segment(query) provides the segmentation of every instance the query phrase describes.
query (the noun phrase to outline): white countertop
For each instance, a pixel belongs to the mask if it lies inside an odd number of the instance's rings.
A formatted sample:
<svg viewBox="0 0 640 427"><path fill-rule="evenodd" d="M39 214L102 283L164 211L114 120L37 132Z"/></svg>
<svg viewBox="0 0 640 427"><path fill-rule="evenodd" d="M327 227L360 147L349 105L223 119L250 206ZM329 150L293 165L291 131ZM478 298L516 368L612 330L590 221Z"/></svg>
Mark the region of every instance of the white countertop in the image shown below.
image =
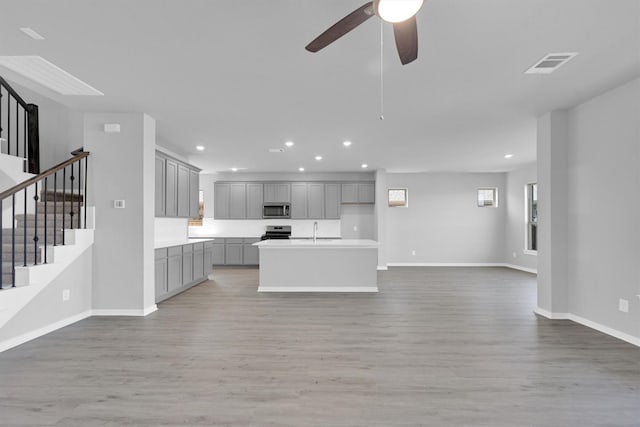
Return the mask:
<svg viewBox="0 0 640 427"><path fill-rule="evenodd" d="M314 248L375 248L379 247L379 243L373 240L357 239L319 239L315 242L311 239L293 239L285 240L274 239L270 240L265 240L253 244L254 246L258 246L262 249L281 248L279 249L290 248L303 248L307 249Z"/></svg>
<svg viewBox="0 0 640 427"><path fill-rule="evenodd" d="M157 249L176 246L180 246L188 244L212 241L215 239L211 238L188 238L186 239L158 241L154 242L154 248Z"/></svg>

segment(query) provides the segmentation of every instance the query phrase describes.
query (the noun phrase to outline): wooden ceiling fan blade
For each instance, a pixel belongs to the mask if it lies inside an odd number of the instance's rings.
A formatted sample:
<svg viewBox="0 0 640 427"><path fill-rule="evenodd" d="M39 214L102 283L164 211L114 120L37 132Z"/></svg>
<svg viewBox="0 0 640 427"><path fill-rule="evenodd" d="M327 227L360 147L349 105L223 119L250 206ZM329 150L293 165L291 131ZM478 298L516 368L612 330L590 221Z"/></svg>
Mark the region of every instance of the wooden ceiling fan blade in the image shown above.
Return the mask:
<svg viewBox="0 0 640 427"><path fill-rule="evenodd" d="M418 39L416 17L414 16L405 21L393 24L396 45L400 58L402 64L405 65L417 59L418 51Z"/></svg>
<svg viewBox="0 0 640 427"><path fill-rule="evenodd" d="M305 49L311 52L316 52L327 46L339 38L343 36L373 16L374 16L373 7L373 2L369 2L354 11L339 21L324 32L305 47Z"/></svg>

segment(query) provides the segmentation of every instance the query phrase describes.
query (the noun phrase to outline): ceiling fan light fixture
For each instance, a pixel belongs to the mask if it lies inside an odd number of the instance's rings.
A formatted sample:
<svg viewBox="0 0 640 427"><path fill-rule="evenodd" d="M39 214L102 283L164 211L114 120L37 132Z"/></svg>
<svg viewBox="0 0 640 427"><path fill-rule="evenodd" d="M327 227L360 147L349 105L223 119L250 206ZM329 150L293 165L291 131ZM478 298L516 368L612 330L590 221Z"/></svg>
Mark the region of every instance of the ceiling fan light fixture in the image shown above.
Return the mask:
<svg viewBox="0 0 640 427"><path fill-rule="evenodd" d="M391 23L397 23L405 21L415 15L421 8L424 0L377 0L374 4L375 9L378 16L385 21Z"/></svg>

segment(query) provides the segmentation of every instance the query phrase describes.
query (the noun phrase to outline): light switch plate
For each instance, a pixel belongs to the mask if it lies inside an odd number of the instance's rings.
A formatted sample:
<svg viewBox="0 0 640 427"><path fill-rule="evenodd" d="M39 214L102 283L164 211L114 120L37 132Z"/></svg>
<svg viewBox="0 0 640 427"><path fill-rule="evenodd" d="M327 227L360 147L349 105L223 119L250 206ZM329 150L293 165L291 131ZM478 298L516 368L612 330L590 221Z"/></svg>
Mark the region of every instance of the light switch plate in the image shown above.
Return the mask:
<svg viewBox="0 0 640 427"><path fill-rule="evenodd" d="M619 299L619 311L623 312L628 313L629 309L629 304L628 300L624 299Z"/></svg>
<svg viewBox="0 0 640 427"><path fill-rule="evenodd" d="M120 209L124 209L125 207L125 200L114 200L114 208Z"/></svg>

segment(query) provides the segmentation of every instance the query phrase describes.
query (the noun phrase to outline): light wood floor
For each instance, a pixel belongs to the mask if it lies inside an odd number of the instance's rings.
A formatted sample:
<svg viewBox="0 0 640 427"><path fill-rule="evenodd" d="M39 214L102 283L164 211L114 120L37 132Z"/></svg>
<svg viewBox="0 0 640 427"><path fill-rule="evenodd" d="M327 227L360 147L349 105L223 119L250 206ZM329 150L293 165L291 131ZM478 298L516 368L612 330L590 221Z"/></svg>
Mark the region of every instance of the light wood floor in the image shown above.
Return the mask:
<svg viewBox="0 0 640 427"><path fill-rule="evenodd" d="M553 321L535 317L535 276L503 268L396 268L379 274L380 294L257 294L257 269L217 270L214 279L161 304L159 311L145 318L91 318L0 354L0 425L118 426L122 425L335 426L640 426L640 349L569 321Z"/></svg>

